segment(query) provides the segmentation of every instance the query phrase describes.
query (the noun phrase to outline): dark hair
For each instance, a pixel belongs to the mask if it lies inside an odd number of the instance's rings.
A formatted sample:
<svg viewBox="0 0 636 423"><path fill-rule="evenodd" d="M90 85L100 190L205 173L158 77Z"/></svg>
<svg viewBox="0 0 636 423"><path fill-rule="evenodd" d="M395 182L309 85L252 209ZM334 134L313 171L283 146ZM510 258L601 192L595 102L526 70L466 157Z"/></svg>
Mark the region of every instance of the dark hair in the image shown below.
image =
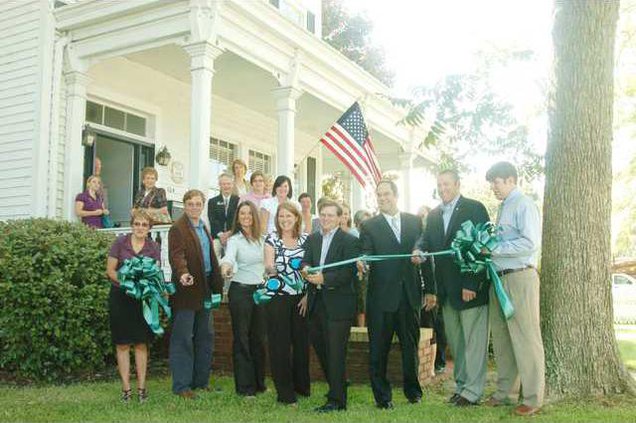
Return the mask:
<svg viewBox="0 0 636 423"><path fill-rule="evenodd" d="M255 179L260 176L263 180L264 182L265 178L265 177L262 171L258 170L257 170L253 172L252 173L250 177L250 184L253 184Z"/></svg>
<svg viewBox="0 0 636 423"><path fill-rule="evenodd" d="M272 191L272 197L276 197L276 189L282 185L283 183L287 182L289 189L287 196L290 200L292 197L293 193L292 188L292 184L291 179L287 176L283 175L279 175L276 179L273 186Z"/></svg>
<svg viewBox="0 0 636 423"><path fill-rule="evenodd" d="M371 217L371 213L367 210L358 210L354 215L353 222L354 220L354 226L359 227L362 222L370 217ZM367 218L362 218L367 215Z"/></svg>
<svg viewBox="0 0 636 423"><path fill-rule="evenodd" d="M388 184L394 195L397 196L398 194L398 188L394 181L390 179L382 178L378 183L376 187L376 191L377 193L377 188L382 184Z"/></svg>
<svg viewBox="0 0 636 423"><path fill-rule="evenodd" d="M278 205L275 217L275 225L278 235L282 240L282 230L278 218L281 210L286 210L293 214L296 218L296 223L293 229L293 237L298 238L301 233L301 229L302 217L295 205L288 201L286 201Z"/></svg>
<svg viewBox="0 0 636 423"><path fill-rule="evenodd" d="M341 205L337 202L329 199L326 199L321 202L319 207L318 208L319 213L326 207L335 207L337 212L337 216L339 217L343 215L343 209Z"/></svg>
<svg viewBox="0 0 636 423"><path fill-rule="evenodd" d="M460 181L459 173L454 169L445 169L440 171L439 171L437 175L439 176L444 175L451 175L456 183Z"/></svg>
<svg viewBox="0 0 636 423"><path fill-rule="evenodd" d="M490 167L486 174L486 180L489 182L493 182L497 178L501 178L505 180L511 176L516 184L518 177L517 171L515 167L512 163L506 161L502 161L497 163Z"/></svg>
<svg viewBox="0 0 636 423"><path fill-rule="evenodd" d="M250 241L255 240L259 240L261 236L261 228L258 210L253 202L247 200L240 203L237 208L233 221L232 231L232 235L236 234L241 233ZM246 235L241 226L239 222L239 213L242 207L249 207L252 217L251 233L252 233L251 239Z"/></svg>
<svg viewBox="0 0 636 423"><path fill-rule="evenodd" d="M309 198L311 201L311 197L308 193L304 192L305 193L300 194L298 198L299 203L302 199L306 198Z"/></svg>

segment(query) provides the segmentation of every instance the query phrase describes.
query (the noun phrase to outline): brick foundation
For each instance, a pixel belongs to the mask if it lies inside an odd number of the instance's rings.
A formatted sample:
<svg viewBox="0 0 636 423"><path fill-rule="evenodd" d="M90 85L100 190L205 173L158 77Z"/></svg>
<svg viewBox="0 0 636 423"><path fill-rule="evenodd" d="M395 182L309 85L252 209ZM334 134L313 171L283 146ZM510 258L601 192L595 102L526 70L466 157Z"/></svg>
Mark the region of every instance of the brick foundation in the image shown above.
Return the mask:
<svg viewBox="0 0 636 423"><path fill-rule="evenodd" d="M228 304L223 302L220 309L214 311L215 338L213 364L214 373L232 374L232 337L231 323ZM354 383L369 383L369 357L367 328L362 327L352 327L347 356L347 376ZM420 332L419 357L419 376L421 384L428 384L433 378L434 373L435 345L431 345L432 329L422 328ZM402 378L401 361L401 350L396 336L394 338L389 356L388 371L388 378L394 384L401 383ZM310 375L312 380L325 380L312 347L310 348Z"/></svg>

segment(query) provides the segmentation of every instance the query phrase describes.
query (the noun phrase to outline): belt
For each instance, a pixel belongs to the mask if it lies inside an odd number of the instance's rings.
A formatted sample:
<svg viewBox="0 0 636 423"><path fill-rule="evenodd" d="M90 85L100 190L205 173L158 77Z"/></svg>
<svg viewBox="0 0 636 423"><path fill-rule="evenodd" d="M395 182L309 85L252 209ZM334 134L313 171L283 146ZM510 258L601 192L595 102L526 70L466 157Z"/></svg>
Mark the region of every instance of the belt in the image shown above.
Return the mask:
<svg viewBox="0 0 636 423"><path fill-rule="evenodd" d="M508 274L524 271L530 269L537 269L533 266L531 265L520 268L510 269L505 269L497 272L497 274L501 277Z"/></svg>
<svg viewBox="0 0 636 423"><path fill-rule="evenodd" d="M258 288L260 284L247 284L235 281L233 281L232 280L231 285L235 285L234 286L246 289L253 289Z"/></svg>

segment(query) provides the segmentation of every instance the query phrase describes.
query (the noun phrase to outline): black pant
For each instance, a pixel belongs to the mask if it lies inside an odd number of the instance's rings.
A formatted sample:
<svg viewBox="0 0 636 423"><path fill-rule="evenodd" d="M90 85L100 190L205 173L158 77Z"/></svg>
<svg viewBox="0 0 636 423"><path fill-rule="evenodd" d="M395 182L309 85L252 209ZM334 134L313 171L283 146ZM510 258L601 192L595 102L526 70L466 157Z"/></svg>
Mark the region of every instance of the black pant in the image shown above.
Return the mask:
<svg viewBox="0 0 636 423"><path fill-rule="evenodd" d="M266 304L268 347L271 372L277 392L277 401L284 403L292 403L297 401L297 394L304 396L310 396L309 359L309 346L308 327L306 318L299 315L298 310L298 304L303 296L278 295L274 297Z"/></svg>
<svg viewBox="0 0 636 423"><path fill-rule="evenodd" d="M418 347L420 335L419 328L419 310L412 309L404 293L399 308L396 312L386 312L374 310L374 307L368 306L368 325L370 356L370 379L376 403L384 403L392 400L391 386L386 376L388 357L394 332L397 333L401 348L402 355L403 389L406 397L410 399L421 397L422 393L418 378Z"/></svg>
<svg viewBox="0 0 636 423"><path fill-rule="evenodd" d="M265 314L263 306L254 304L252 295L258 287L254 285L248 285L232 282L229 289L228 293L233 335L233 364L236 393L243 395L253 395L258 392L263 392L265 388L264 376L265 358Z"/></svg>
<svg viewBox="0 0 636 423"><path fill-rule="evenodd" d="M322 369L329 385L328 400L341 406L346 406L347 397L346 386L346 354L352 319L338 320L332 320L327 317L322 295L318 292L310 319L310 338L319 360Z"/></svg>

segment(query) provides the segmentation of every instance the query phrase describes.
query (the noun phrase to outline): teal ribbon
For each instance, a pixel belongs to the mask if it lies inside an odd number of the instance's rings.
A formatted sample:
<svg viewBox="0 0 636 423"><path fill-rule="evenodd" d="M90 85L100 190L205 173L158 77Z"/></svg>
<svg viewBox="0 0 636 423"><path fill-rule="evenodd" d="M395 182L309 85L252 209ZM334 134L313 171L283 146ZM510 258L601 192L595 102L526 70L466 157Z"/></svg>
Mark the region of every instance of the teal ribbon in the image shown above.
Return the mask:
<svg viewBox="0 0 636 423"><path fill-rule="evenodd" d="M220 308L221 300L222 297L221 294L211 294L209 299L204 300L204 309L207 310L216 309Z"/></svg>
<svg viewBox="0 0 636 423"><path fill-rule="evenodd" d="M271 277L264 283L262 287L256 290L253 294L253 300L257 305L264 304L283 291L283 287L286 285L298 292L301 292L303 288L303 284L301 281L297 281L285 275L278 275L275 277Z"/></svg>
<svg viewBox="0 0 636 423"><path fill-rule="evenodd" d="M153 332L158 335L162 335L164 331L160 324L159 313L159 308L163 309L164 314L169 318L171 317L171 310L166 297L175 293L176 289L173 283L165 281L163 272L157 264L154 258L142 256L138 256L125 260L117 273L121 288L125 294L140 301L142 305L142 312L145 320Z"/></svg>
<svg viewBox="0 0 636 423"><path fill-rule="evenodd" d="M487 277L493 283L496 295L505 318L509 319L513 316L515 312L513 304L503 287L503 284L495 268L490 255L500 241L498 228L490 222L481 223L475 226L471 221L466 221L461 226L452 242L451 247L455 255L454 261L459 266L462 273L469 273L476 274L486 271Z"/></svg>
<svg viewBox="0 0 636 423"><path fill-rule="evenodd" d="M431 253L421 253L419 257L446 256L450 255L454 256L454 262L459 266L462 273L478 274L484 272L494 285L495 291L503 313L506 319L510 319L514 314L514 306L505 291L501 280L490 257L492 252L500 242L499 230L491 221L475 225L470 221L465 221L457 232L450 249ZM306 268L309 273L315 273L330 268L342 266L360 261L371 262L400 259L410 259L414 254L393 254L389 255L364 255L354 258L324 265Z"/></svg>

